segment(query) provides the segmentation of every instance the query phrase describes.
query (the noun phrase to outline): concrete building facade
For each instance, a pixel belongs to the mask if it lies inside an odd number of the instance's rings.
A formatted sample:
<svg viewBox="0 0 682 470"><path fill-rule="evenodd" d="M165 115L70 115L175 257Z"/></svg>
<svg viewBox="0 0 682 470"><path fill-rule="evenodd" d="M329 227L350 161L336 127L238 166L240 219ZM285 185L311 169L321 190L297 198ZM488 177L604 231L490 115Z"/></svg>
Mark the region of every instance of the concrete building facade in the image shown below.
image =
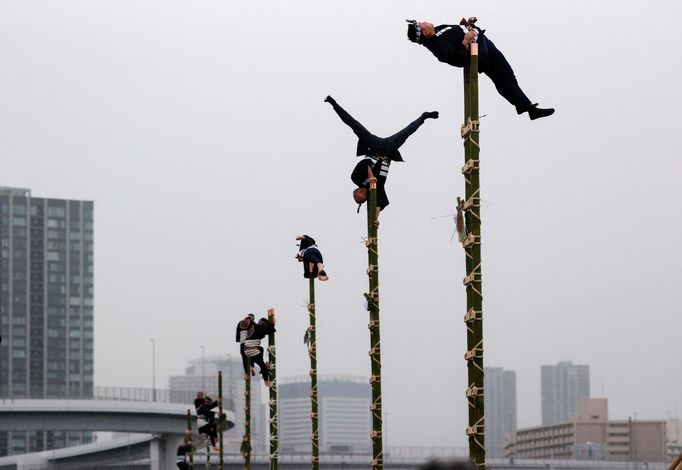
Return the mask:
<svg viewBox="0 0 682 470"><path fill-rule="evenodd" d="M588 399L590 395L589 365L574 365L570 362L560 362L556 365L541 365L541 392L542 426L564 423L576 416L578 404L581 400Z"/></svg>
<svg viewBox="0 0 682 470"><path fill-rule="evenodd" d="M29 189L0 187L0 337L0 398L72 398L93 396L94 295L93 258L94 254L93 201L83 201L32 197ZM0 434L0 455L5 455L50 449L82 443L88 436L62 432L38 433L14 432Z"/></svg>
<svg viewBox="0 0 682 470"><path fill-rule="evenodd" d="M506 370L500 367L486 367L484 375L485 410L485 439L486 455L491 458L503 458L506 440L511 437L517 428L517 406L516 375L514 371Z"/></svg>
<svg viewBox="0 0 682 470"><path fill-rule="evenodd" d="M666 462L667 445L666 428L666 421L616 420L608 420L607 399L588 399L580 403L578 416L572 420L564 423L521 429L516 432L511 444L507 446L507 456L519 459L557 459L652 462Z"/></svg>
<svg viewBox="0 0 682 470"><path fill-rule="evenodd" d="M371 446L371 418L369 410L371 402L371 388L366 379L343 377L318 377L318 410L321 453L369 453ZM304 378L300 379L289 378L280 381L278 387L280 443L280 450L283 454L290 453L309 453L311 449L311 426L310 381Z"/></svg>

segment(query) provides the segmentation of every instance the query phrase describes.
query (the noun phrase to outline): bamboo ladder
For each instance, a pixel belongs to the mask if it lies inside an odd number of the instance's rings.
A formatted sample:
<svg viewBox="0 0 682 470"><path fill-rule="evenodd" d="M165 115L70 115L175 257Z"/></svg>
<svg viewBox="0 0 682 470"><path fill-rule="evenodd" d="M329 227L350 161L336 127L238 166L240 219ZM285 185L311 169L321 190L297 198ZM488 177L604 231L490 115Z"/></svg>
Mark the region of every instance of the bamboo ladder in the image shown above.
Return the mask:
<svg viewBox="0 0 682 470"><path fill-rule="evenodd" d="M367 224L368 236L366 242L368 257L369 292L365 294L368 307L370 320L368 326L370 333L370 347L369 354L371 362L371 374L370 381L372 392L372 401L370 407L372 419L372 431L371 435L373 456L372 461L372 470L383 470L383 452L381 370L380 328L379 307L378 232L376 222L377 218L376 179L370 176L370 188L367 209Z"/></svg>
<svg viewBox="0 0 682 470"><path fill-rule="evenodd" d="M244 395L245 399L244 409L245 413L244 428L244 433L240 451L243 458L243 466L244 470L250 470L252 449L251 444L251 360L247 356L247 371L244 375L245 391Z"/></svg>
<svg viewBox="0 0 682 470"><path fill-rule="evenodd" d="M308 313L309 311L309 327L307 331L307 336L308 350L310 361L310 369L311 389L310 393L311 401L311 422L312 432L311 437L312 453L311 460L312 470L319 470L319 432L318 409L317 359L316 352L316 312L314 283L315 279L313 275L314 266L311 263L310 268Z"/></svg>
<svg viewBox="0 0 682 470"><path fill-rule="evenodd" d="M270 470L277 470L278 462L278 406L277 391L276 368L276 356L275 333L273 332L268 335L268 368L270 377L271 385L269 389L269 427L270 435L269 439L270 443ZM274 326L276 322L274 310L272 308L268 310L268 318L270 323Z"/></svg>
<svg viewBox="0 0 682 470"><path fill-rule="evenodd" d="M466 287L467 311L464 317L467 330L467 350L464 357L467 363L468 379L468 387L466 391L469 413L469 425L466 431L468 437L470 458L480 470L485 469L485 422L484 409L483 322L482 299L480 183L479 172L479 119L478 96L478 44L474 42L470 46L470 65L464 68L464 123L461 129L461 136L464 142L465 163L462 169L465 181L465 199L460 206L465 215L466 227L462 242L466 256L466 275L463 282Z"/></svg>

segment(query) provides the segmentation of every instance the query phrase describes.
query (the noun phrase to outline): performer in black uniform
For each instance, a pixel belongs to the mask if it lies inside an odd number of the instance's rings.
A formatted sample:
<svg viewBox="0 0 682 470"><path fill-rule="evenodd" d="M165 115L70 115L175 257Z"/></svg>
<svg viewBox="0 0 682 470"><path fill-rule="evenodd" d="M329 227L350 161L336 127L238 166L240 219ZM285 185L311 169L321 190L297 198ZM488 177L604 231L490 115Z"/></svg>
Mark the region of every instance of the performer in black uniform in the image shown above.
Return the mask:
<svg viewBox="0 0 682 470"><path fill-rule="evenodd" d="M270 331L268 326L254 323L254 314L250 314L238 323L236 333L236 341L240 343L240 353L242 358L244 373L247 374L255 375L255 367L249 367L249 362L258 365L265 385L269 387L271 383L269 380L269 371L263 357L264 350L260 345L260 340Z"/></svg>
<svg viewBox="0 0 682 470"><path fill-rule="evenodd" d="M386 179L391 161L404 161L398 149L428 118L438 119L438 112L425 112L416 120L400 131L390 137L382 138L376 136L371 133L339 105L330 95L324 100L331 104L334 110L345 124L349 126L358 138L358 142L356 156L367 156L357 164L351 175L351 179L358 187L353 192L353 198L360 205L369 198L369 183L372 176L377 179L377 216L376 223L379 223L379 212L389 205L389 201L385 191Z"/></svg>
<svg viewBox="0 0 682 470"><path fill-rule="evenodd" d="M215 411L212 410L220 405L218 401L212 401L210 397L205 397L203 402L197 410L197 416L202 417L205 422L198 430L199 433L206 435L209 440L210 438L211 445L215 450L217 435L217 425L215 419Z"/></svg>
<svg viewBox="0 0 682 470"><path fill-rule="evenodd" d="M532 103L520 88L512 68L502 53L486 35L484 31L475 26L475 17L468 20L462 19L460 25L443 25L435 26L431 23L408 20L408 39L425 47L440 61L456 67L463 67L469 64L469 47L472 42L477 42L479 46L479 71L490 77L500 95L515 106L518 114L528 112L531 120L548 116L554 113L554 108L538 108L536 103Z"/></svg>
<svg viewBox="0 0 682 470"><path fill-rule="evenodd" d="M201 405L203 404L206 393L202 391L198 392L197 391L197 395L194 401L195 410L198 410Z"/></svg>
<svg viewBox="0 0 682 470"><path fill-rule="evenodd" d="M313 238L307 235L301 235L295 239L300 241L299 246L299 251L296 257L297 260L303 263L303 270L304 278L317 277L318 280L323 281L328 281L328 276L324 270L323 257Z"/></svg>
<svg viewBox="0 0 682 470"><path fill-rule="evenodd" d="M192 451L192 445L189 440L185 438L180 446L178 446L176 454L177 455L176 462L176 466L181 470L189 470L189 464L187 460L187 454Z"/></svg>

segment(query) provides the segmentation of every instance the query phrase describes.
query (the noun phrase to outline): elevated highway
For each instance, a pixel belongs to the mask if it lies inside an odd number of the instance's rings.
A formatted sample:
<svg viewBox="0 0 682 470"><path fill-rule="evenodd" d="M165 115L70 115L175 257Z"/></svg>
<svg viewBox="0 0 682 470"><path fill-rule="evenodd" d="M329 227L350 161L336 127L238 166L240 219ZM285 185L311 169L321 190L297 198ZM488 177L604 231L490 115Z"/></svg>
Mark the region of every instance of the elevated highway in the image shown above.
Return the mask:
<svg viewBox="0 0 682 470"><path fill-rule="evenodd" d="M0 431L93 431L141 433L152 436L137 443L137 447L147 446L151 470L173 468L175 460L175 451L187 428L187 405L169 403L111 400L27 399L25 400L0 400ZM14 468L23 468L18 465L26 457L18 456L0 458L0 468L11 468L4 465L14 465ZM96 444L88 451L111 453L116 446L101 448ZM234 426L234 413L226 409L228 429ZM43 459L50 455L55 456L55 450L44 453L31 454L34 458ZM73 452L65 449L59 454Z"/></svg>

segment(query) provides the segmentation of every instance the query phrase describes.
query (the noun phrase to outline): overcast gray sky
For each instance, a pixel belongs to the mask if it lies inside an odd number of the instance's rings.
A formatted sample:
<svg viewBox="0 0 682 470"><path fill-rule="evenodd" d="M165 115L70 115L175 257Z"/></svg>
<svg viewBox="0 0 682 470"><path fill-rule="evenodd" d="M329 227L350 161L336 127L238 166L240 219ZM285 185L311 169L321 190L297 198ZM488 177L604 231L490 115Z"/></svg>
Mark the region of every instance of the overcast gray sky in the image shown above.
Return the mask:
<svg viewBox="0 0 682 470"><path fill-rule="evenodd" d="M329 93L376 134L388 136L426 110L439 110L442 118L428 122L401 148L407 163L393 165L387 188L391 200L380 229L384 406L389 416L391 445L465 445L466 401L463 250L451 240L452 221L430 217L448 214L463 191L459 129L462 113L461 70L439 63L428 51L405 40L405 17L443 24L474 14L511 63L522 87L533 101L558 108L554 117L533 122L517 116L484 75L480 79L483 221L483 255L486 364L517 371L520 426L540 424L540 365L568 359L591 366L592 395L609 397L611 417L664 418L682 414L680 370L682 295L680 112L682 108L680 34L682 4L677 0L636 2L610 0L558 2L545 0L472 2L387 0L310 1L4 1L0 2L0 185L27 187L37 196L95 200L96 383L100 385L151 386L151 337L156 339L157 384L164 384L205 346L207 354L238 353L232 336L235 322L249 312L259 315L274 306L279 317L279 375L306 375L309 365L302 337L307 324L307 285L294 258L298 233L314 235L324 255L331 281L317 286L319 374L369 375L367 315L362 296L367 287L364 214L357 215L350 194L356 139L322 100Z"/></svg>

